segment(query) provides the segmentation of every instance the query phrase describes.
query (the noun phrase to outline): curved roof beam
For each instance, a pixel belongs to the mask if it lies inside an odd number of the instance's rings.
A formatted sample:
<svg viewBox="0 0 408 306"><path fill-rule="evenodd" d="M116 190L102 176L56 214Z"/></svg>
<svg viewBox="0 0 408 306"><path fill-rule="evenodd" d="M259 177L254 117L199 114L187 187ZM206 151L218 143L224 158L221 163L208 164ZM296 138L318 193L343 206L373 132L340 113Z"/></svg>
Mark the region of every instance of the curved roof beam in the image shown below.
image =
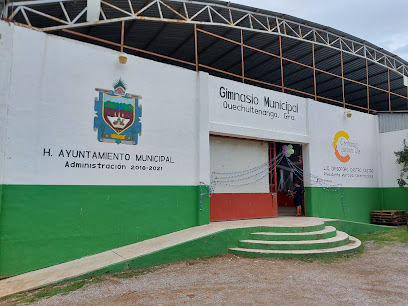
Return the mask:
<svg viewBox="0 0 408 306"><path fill-rule="evenodd" d="M63 4L73 0L36 0L32 1L11 2L7 3L2 12L2 18L8 21L13 21L20 14L25 22L19 24L46 32L103 24L132 20L147 20L171 23L181 23L211 26L229 27L273 35L278 35L335 49L365 59L392 70L402 75L408 76L408 63L397 56L374 45L342 32L290 16L221 1L159 0L152 0L137 11L133 10L138 0L128 0L129 6L125 8L115 5L115 0L102 0L100 20L95 22L85 22L82 17L86 12L86 0L76 0L76 3L84 3L84 9L74 16L69 15L69 8ZM43 24L35 24L25 12L30 12L30 16L38 15L53 22L49 25ZM47 10L47 6L56 5L60 6L64 14L56 16L51 15L55 10ZM115 17L106 16L102 7L107 7L115 12ZM169 19L169 12L172 15Z"/></svg>

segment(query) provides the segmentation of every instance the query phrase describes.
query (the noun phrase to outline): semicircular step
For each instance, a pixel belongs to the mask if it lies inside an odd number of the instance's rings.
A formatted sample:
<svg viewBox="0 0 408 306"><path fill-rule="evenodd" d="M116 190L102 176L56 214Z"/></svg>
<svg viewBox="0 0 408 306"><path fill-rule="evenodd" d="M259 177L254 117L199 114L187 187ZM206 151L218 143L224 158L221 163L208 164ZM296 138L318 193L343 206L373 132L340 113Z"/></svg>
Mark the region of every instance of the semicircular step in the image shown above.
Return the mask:
<svg viewBox="0 0 408 306"><path fill-rule="evenodd" d="M261 232L250 233L250 240L258 240L281 241L285 241L308 240L313 240L331 238L336 236L336 228L332 226L327 226L322 230L318 231L304 232L293 233Z"/></svg>
<svg viewBox="0 0 408 306"><path fill-rule="evenodd" d="M349 236L349 243L345 245L337 247L331 248L318 249L308 250L273 250L259 249L237 248L230 248L229 252L233 254L251 257L271 257L294 258L324 257L328 256L341 255L352 253L358 250L361 245L361 241L354 237Z"/></svg>
<svg viewBox="0 0 408 306"><path fill-rule="evenodd" d="M300 226L296 225L290 226L261 226L260 232L264 232L287 233L293 233L310 232L324 230L325 226L324 222L323 221L319 221L312 225L308 225Z"/></svg>
<svg viewBox="0 0 408 306"><path fill-rule="evenodd" d="M254 240L239 240L239 247L251 249L257 249L280 250L302 250L323 249L336 247L346 245L349 241L349 235L338 230L336 236L331 238L314 240L288 241L276 241Z"/></svg>

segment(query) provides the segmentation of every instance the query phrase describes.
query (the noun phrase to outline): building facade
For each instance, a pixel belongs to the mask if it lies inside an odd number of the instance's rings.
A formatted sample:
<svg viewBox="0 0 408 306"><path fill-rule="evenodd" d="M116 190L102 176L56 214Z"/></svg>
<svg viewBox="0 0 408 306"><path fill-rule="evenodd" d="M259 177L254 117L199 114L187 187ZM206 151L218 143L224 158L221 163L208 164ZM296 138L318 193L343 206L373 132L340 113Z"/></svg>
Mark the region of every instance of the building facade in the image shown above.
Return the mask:
<svg viewBox="0 0 408 306"><path fill-rule="evenodd" d="M402 147L402 140L407 137L407 130L380 133L378 116L268 89L131 55L125 65L118 62L118 52L109 49L43 33L1 21L0 26L0 215L0 276L4 277L26 272L183 229L210 223L212 210L228 211L222 219L234 218L234 209L238 206L243 218L249 217L278 216L275 167L271 160L276 160L281 152L276 143L301 146L302 171L305 190L306 215L369 223L371 209L406 209L407 193L397 187L398 169L393 152ZM260 206L251 214L254 205Z"/></svg>

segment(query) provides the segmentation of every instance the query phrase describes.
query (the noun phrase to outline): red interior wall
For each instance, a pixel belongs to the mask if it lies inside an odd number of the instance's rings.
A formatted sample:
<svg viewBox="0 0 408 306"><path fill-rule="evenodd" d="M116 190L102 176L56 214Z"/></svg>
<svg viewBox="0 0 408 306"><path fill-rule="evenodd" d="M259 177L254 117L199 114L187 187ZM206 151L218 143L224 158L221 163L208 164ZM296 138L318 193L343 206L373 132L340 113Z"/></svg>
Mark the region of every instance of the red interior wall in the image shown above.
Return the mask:
<svg viewBox="0 0 408 306"><path fill-rule="evenodd" d="M287 195L287 194L280 192L278 192L277 195L278 206L294 206L293 201L293 197Z"/></svg>
<svg viewBox="0 0 408 306"><path fill-rule="evenodd" d="M278 216L277 205L277 197L270 193L220 193L218 194L213 194L210 200L210 221L215 221L239 219L274 217Z"/></svg>

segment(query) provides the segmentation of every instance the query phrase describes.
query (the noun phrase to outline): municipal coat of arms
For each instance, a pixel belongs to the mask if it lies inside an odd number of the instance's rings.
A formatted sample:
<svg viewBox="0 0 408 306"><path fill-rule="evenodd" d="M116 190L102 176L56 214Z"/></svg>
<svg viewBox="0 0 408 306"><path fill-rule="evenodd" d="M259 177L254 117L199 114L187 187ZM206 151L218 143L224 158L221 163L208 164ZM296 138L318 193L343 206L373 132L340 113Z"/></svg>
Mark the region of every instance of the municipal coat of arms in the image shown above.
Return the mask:
<svg viewBox="0 0 408 306"><path fill-rule="evenodd" d="M95 89L99 92L99 99L95 98L95 106L96 116L94 119L94 130L98 131L97 139L101 142L108 142L120 144L131 144L136 145L138 142L138 138L141 134L141 124L140 119L142 115L141 105L139 105L140 96L126 93L126 84L120 79L114 83L114 90Z"/></svg>

